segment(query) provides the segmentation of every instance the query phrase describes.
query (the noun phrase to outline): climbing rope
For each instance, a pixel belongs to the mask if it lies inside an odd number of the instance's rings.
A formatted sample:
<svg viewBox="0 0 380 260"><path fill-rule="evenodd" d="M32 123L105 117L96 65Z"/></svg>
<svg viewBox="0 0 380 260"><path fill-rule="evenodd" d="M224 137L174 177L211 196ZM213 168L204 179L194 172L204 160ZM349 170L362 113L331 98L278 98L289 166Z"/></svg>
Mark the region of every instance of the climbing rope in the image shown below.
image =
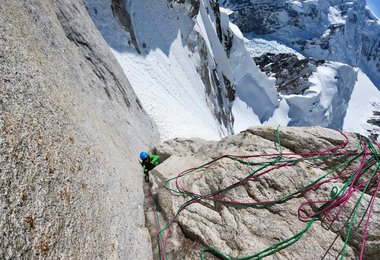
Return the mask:
<svg viewBox="0 0 380 260"><path fill-rule="evenodd" d="M276 146L279 153L247 155L236 155L226 154L218 157L200 166L188 169L180 173L176 176L163 181L163 187L169 191L173 196L179 196L190 198L178 208L176 213L165 227L161 227L158 218L157 208L150 193L152 209L155 215L156 227L160 259L168 259L166 249L173 226L181 212L194 203L200 203L204 201L213 201L228 205L261 208L284 202L310 191L318 189L321 185L339 180L343 180L344 184L340 189L334 186L331 190L329 199L309 200L301 204L298 209L298 218L302 221L308 221L305 227L294 236L275 243L259 252L239 258L234 258L226 255L211 246L204 247L199 253L201 259L205 259L207 253L213 254L223 259L260 259L273 254L299 241L302 237L318 219L324 219L332 223L338 220L340 215L344 210L346 204L356 192L362 192L350 217L349 224L341 255L343 260L352 229L365 193L373 192L363 233L360 254L362 260L371 215L373 211L375 198L380 188L380 175L377 171L380 167L380 156L371 140L359 136L356 150L344 150L347 146L349 139L344 133L340 132L345 139L342 143L325 150L306 153L283 153L278 127L276 131L277 141ZM322 160L331 158L345 160L322 176L282 197L270 200L256 201L241 201L221 198L222 194L254 180L277 169L292 166L300 162ZM214 163L228 159L249 166L258 166L255 170L248 172L245 177L224 187L220 187L217 191L206 194L189 190L181 184L181 179L200 170L205 170ZM306 208L318 208L312 213L306 214ZM357 164L359 164L356 169L345 170ZM265 159L261 162L252 161L256 158ZM175 189L170 187L171 182L175 182ZM338 173L335 177L331 175Z"/></svg>

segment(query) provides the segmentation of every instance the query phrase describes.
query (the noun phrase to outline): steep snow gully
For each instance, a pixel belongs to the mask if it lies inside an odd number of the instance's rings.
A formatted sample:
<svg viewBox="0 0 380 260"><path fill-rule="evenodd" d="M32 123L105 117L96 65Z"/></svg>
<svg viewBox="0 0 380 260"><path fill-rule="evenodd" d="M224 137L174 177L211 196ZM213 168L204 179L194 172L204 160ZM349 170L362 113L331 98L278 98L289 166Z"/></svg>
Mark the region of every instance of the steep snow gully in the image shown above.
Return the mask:
<svg viewBox="0 0 380 260"><path fill-rule="evenodd" d="M197 1L158 1L85 0L86 7L95 24L109 45L136 92L144 108L157 125L163 141L177 137L198 137L210 140L216 140L233 133L237 133L253 125L277 124L292 126L311 126L315 125L358 132L364 135L378 136L379 132L378 104L380 93L373 84L360 69L342 63L327 60L315 68L309 77L301 93L286 94L278 93L275 79L261 71L252 59L258 55L269 52L274 53L287 52L294 53L302 59L303 55L279 42L257 38L251 35L243 35L237 26L229 21L230 11L219 6L216 1L203 0ZM354 94L373 93L355 98ZM315 3L311 1L307 7L312 9ZM360 121L356 121L358 114L364 115Z"/></svg>

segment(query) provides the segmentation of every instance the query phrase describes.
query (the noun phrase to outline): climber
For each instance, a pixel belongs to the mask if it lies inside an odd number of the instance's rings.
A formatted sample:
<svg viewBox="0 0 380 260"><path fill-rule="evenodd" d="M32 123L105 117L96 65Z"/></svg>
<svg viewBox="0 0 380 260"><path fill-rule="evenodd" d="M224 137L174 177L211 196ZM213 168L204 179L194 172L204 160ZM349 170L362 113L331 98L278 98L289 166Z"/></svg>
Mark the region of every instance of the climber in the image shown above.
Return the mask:
<svg viewBox="0 0 380 260"><path fill-rule="evenodd" d="M141 161L140 164L142 165L144 173L144 178L147 183L149 180L149 171L151 170L159 164L159 155L149 154L147 152L143 151L141 152L140 153L140 157Z"/></svg>

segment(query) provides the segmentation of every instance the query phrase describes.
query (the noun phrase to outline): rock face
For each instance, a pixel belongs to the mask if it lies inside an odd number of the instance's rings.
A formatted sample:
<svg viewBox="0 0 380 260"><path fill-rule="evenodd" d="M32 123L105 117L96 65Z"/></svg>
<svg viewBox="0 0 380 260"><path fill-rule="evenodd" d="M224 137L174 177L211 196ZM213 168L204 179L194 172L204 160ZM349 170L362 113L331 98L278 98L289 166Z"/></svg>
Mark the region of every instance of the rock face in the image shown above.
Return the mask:
<svg viewBox="0 0 380 260"><path fill-rule="evenodd" d="M137 158L138 151L158 142L158 134L155 127L143 110L122 71L89 17L82 1L66 0L49 1L45 0L18 1L4 0L0 8L0 22L2 26L0 33L0 228L0 259L33 259L45 257L51 259L151 259L150 240L144 225L142 178Z"/></svg>
<svg viewBox="0 0 380 260"><path fill-rule="evenodd" d="M251 256L255 259L268 253L268 259L335 259L341 254L348 231L350 235L344 253L346 259L358 259L365 225L370 207L369 202L378 183L377 177L371 180L371 191L339 192L350 179L351 169L361 169L359 164L371 157L370 152L365 148L367 144L363 139L364 155L361 148L358 149L359 139L354 134L348 133L342 134L336 131L319 127L305 128L280 128L277 133L274 127L255 127L217 142L209 142L193 139L189 140L177 139L165 143L157 147L157 151L165 161L153 170L151 177L152 195L156 202L158 230L162 230L162 241L157 240L154 248L164 250L169 257L175 259L197 259L199 254L211 257L211 251L215 256L234 257L244 257ZM380 235L379 231L380 219L378 212L380 204L378 198L374 203L374 210L371 215L364 254L364 259L375 259L379 254ZM340 204L327 215L301 221L297 216L298 209L301 217L310 216L322 209L323 201L331 199L340 200ZM357 187L358 183L365 182L374 168L370 164L371 170L366 171L352 183L352 188ZM272 248L260 254L253 255L285 239L289 244L280 244L285 248L278 252ZM220 157L227 154L232 155L268 155L251 157ZM320 203L305 205L299 209L303 202L321 200ZM334 221L328 221L327 216L331 220L337 213L340 217ZM156 225L153 216L149 215L151 225ZM155 227L151 237L157 237L157 231ZM316 179L321 185L310 186ZM355 206L358 205L354 218L352 218ZM346 194L350 199L341 200ZM326 204L323 209L329 208L331 204ZM274 199L278 203L271 203ZM362 194L362 199L357 203Z"/></svg>
<svg viewBox="0 0 380 260"><path fill-rule="evenodd" d="M254 61L260 68L263 71L269 76L274 76L276 80L277 91L283 95L296 94L302 94L311 84L308 80L311 75L316 71L316 67L324 63L323 59L318 61L310 58L300 59L294 54L286 53L274 54L270 53L266 53L259 57L254 57Z"/></svg>
<svg viewBox="0 0 380 260"><path fill-rule="evenodd" d="M171 9L182 8L181 13L195 20L197 15L210 22L215 26L215 35L203 35L195 29L189 34L186 40L189 48L193 54L199 55L199 64L197 70L204 84L206 93L207 103L213 114L220 124L226 129L228 134L233 134L233 128L234 120L232 112L232 105L235 98L235 86L232 78L227 77L222 69L218 67L218 62L207 43L210 39L217 38L228 57L232 46L233 33L228 26L222 25L220 7L218 1L181 0L179 1L171 1L179 5L171 4Z"/></svg>

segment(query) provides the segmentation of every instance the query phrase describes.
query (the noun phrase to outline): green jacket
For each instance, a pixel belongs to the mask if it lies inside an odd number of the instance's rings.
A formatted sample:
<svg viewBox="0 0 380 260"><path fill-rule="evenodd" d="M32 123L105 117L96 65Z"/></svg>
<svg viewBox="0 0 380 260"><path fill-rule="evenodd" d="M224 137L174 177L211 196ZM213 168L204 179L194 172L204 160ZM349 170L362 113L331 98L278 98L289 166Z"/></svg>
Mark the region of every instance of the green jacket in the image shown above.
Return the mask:
<svg viewBox="0 0 380 260"><path fill-rule="evenodd" d="M147 173L159 164L159 156L157 155L149 154L149 160L144 160L141 162L140 162L142 166L143 167L144 173Z"/></svg>

